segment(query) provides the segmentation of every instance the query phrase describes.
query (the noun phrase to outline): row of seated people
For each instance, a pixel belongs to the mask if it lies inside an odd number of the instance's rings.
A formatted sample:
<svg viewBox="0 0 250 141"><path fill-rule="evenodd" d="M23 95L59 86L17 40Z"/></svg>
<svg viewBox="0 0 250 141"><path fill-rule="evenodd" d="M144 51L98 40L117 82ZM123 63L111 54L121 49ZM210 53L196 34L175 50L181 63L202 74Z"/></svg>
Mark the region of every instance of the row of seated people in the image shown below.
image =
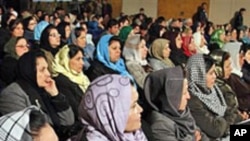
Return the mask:
<svg viewBox="0 0 250 141"><path fill-rule="evenodd" d="M240 98L231 88L230 83L224 83L224 79L229 79L231 75L230 54L221 50L216 50L210 54L217 61L216 64L210 56L199 54L194 55L189 58L186 65L188 75L187 76L188 84L184 85L186 80L183 71L178 73L178 67L173 69L161 70L149 73L144 78L142 91L140 94L140 100L142 107L147 107L142 117L151 126L153 138L162 137L177 138L177 139L185 137L189 138L196 137L194 138L208 137L213 139L227 137L229 126L230 125L248 118L248 116L245 112L246 108L243 108L243 112L239 111L237 102L235 98ZM16 81L3 90L0 96L1 105L0 108L3 115L16 110L21 110L30 105L37 105L45 114L49 122L54 128L60 138L72 136L80 130L88 131L94 133L91 127L86 129L82 129L82 124L96 128L103 128L103 126L92 125L96 120L90 117L89 112L86 120L90 120L89 123L79 119L81 112L86 112L87 107L83 110L79 108L82 98L88 101L92 96L88 96L88 90L91 94L95 93L99 96L105 93L116 95L120 93L123 88L118 89L112 88L113 82L111 86L105 86L108 92L99 92L99 88L91 89L92 85L102 86L107 80L101 83L95 82L95 79L106 74L119 74L123 76L127 76L133 86L140 87L136 78L131 71L127 71L124 63L120 57L121 52L119 47L120 43L117 37L110 35L104 35L97 46L97 53L102 57L99 61L97 66L91 66L89 70L93 67L93 71L88 71L92 74L91 85L86 76L82 73L83 61L82 59L83 55L82 50L76 46L70 45L61 48L56 55L51 67L55 75L56 84L48 70L47 59L42 51L30 51L19 58L17 66L17 77ZM168 114L169 107L173 108L171 102L178 102L173 104L181 116L190 108L191 114L193 119L197 125L193 124L193 131L189 131L189 127L178 129L184 123L180 123ZM154 120L157 118L157 112L164 117L169 118L174 121L173 124L177 124L176 128L180 131L181 135L176 136L175 129L172 136L162 132L162 128L170 128L165 125L162 127L158 125L159 120ZM141 52L141 60L145 59L145 53L147 49L143 45ZM162 94L173 99L166 104L166 100ZM180 93L180 98L172 97L173 94ZM170 81L175 81L180 79L184 83L167 82ZM99 121L102 116L98 115L94 115ZM100 110L102 115L107 108L103 106L104 110ZM129 38L137 39L132 34ZM140 107L137 110L140 114L142 111ZM204 119L206 119L211 122L204 123ZM84 135L90 140L88 133ZM218 84L223 83L220 85L215 85L216 79ZM112 52L112 47L117 50ZM105 129L102 134L107 133ZM165 42L166 47L169 42ZM133 42L129 47L133 47ZM133 69L139 65L134 65ZM188 103L189 108L185 108ZM138 62L129 62L135 64ZM104 71L109 69L110 72ZM171 76L175 78L167 78ZM119 81L123 84L123 80ZM226 90L222 90L224 86ZM176 99L180 99L179 103ZM154 76L151 81L151 76ZM164 135L160 136L161 132ZM242 104L240 100L237 101ZM85 102L84 106L87 106ZM113 104L109 103L109 106Z"/></svg>

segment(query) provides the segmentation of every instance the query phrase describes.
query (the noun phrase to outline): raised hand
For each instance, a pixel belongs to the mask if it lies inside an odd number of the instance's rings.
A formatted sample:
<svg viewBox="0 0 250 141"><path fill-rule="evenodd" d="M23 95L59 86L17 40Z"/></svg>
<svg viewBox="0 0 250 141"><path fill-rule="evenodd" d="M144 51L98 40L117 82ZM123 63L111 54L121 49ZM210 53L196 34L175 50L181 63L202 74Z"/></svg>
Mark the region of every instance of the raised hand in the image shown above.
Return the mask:
<svg viewBox="0 0 250 141"><path fill-rule="evenodd" d="M46 81L47 85L47 86L43 88L51 95L49 96L57 96L58 94L59 93L54 80L53 79L49 77Z"/></svg>

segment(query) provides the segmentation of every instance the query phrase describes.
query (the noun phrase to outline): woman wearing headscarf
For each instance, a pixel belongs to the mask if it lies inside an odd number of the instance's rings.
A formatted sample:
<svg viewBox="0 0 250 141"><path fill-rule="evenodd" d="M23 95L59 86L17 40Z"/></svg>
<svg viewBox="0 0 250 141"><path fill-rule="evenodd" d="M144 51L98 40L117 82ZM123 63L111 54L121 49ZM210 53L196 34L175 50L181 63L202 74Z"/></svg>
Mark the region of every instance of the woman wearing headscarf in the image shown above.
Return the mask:
<svg viewBox="0 0 250 141"><path fill-rule="evenodd" d="M91 81L98 77L102 75L109 74L119 74L124 76L128 76L132 81L133 79L133 78L129 73L126 68L124 61L121 57L121 45L120 40L118 36L114 36L110 34L109 34L102 36L96 48L96 57L95 59L88 70L87 69L86 74L90 80Z"/></svg>
<svg viewBox="0 0 250 141"><path fill-rule="evenodd" d="M79 107L79 113L82 124L86 126L79 135L72 140L76 141L80 141L85 135L88 141L145 141L147 140L144 134L141 130L141 115L142 109L137 102L138 98L138 94L133 86L130 79L126 77L119 75L114 74L110 75L105 75L98 78L93 81L86 92L83 98Z"/></svg>
<svg viewBox="0 0 250 141"><path fill-rule="evenodd" d="M148 51L147 46L146 48L146 43L144 39L140 37L140 34L136 34L134 35L129 36L125 43L122 53L123 57L125 58L126 64L127 67L130 73L133 77L135 80L135 81L139 86L139 87L143 89L144 85L144 82L146 77L152 70L151 65L150 67L146 59Z"/></svg>
<svg viewBox="0 0 250 141"><path fill-rule="evenodd" d="M16 70L18 59L25 53L29 51L29 46L27 40L23 37L12 37L7 43L4 48L5 54L5 56L1 65L0 72L0 79L4 81L6 85L8 85L14 81L16 80Z"/></svg>
<svg viewBox="0 0 250 141"><path fill-rule="evenodd" d="M168 31L163 34L162 37L170 41L169 48L170 46L171 51L170 55L170 59L172 60L175 65L180 65L185 66L185 65L187 61L188 57L186 56L185 55L181 47L182 47L182 45L183 41L182 41L180 32L178 31L172 30L174 31Z"/></svg>
<svg viewBox="0 0 250 141"><path fill-rule="evenodd" d="M210 44L210 49L209 47L210 52L211 52L216 49L220 49L224 47L225 41L225 36L226 38L225 33L226 32L222 29L218 29L214 31L211 36L209 44ZM218 46L216 47L217 46L212 46L212 44L216 44Z"/></svg>
<svg viewBox="0 0 250 141"><path fill-rule="evenodd" d="M0 118L0 131L1 137L0 135L0 140L8 141L12 140L13 141L38 141L36 140L43 141L58 141L58 138L53 129L47 122L45 117L37 107L33 106L30 106L20 111L10 113L1 117Z"/></svg>
<svg viewBox="0 0 250 141"><path fill-rule="evenodd" d="M208 140L205 135L201 140L201 132L196 125L195 121L192 116L188 107L187 106L188 101L190 97L188 90L188 84L187 80L184 75L182 68L180 66L178 67L169 68L156 71L149 74L145 82L145 90L144 88L145 97L148 103L150 108L147 119L148 122L151 126L153 133L155 139L159 141L197 141L202 140L203 141Z"/></svg>
<svg viewBox="0 0 250 141"><path fill-rule="evenodd" d="M66 22L61 22L56 26L58 27L56 27L60 35L61 35L60 48L64 46L65 45L69 44L69 40L71 32L70 23Z"/></svg>
<svg viewBox="0 0 250 141"><path fill-rule="evenodd" d="M90 83L90 82L87 76L83 73L83 69L84 65L82 58L83 58L83 53L81 48L76 46L77 45L66 45L56 54L55 59L53 66L54 75L57 76L53 79L55 79L58 89L65 95L69 102L71 106L75 116L75 120L78 121L78 108L81 100Z"/></svg>
<svg viewBox="0 0 250 141"><path fill-rule="evenodd" d="M237 96L237 92L234 92L231 87L226 82L226 81L231 75L232 68L231 65L231 57L229 53L218 49L219 50L214 50L210 55L215 61L215 67L216 77L217 75L216 83L222 92L223 95L227 104L227 105L231 112L231 124L233 124L239 122L248 118L248 114L242 108L242 112L240 111L241 107L239 107ZM249 96L248 100L250 98Z"/></svg>
<svg viewBox="0 0 250 141"><path fill-rule="evenodd" d="M182 39L183 43L182 45L182 49L184 53L188 58L193 55L197 53L197 48L196 50L194 39L192 33L192 29L188 27L186 28L185 28L182 34Z"/></svg>
<svg viewBox="0 0 250 141"><path fill-rule="evenodd" d="M150 48L150 55L149 62L152 67L154 71L166 68L173 67L175 66L172 61L169 57L171 52L171 49L169 47L169 41L165 39L156 39L152 44Z"/></svg>
<svg viewBox="0 0 250 141"><path fill-rule="evenodd" d="M48 70L48 64L45 56L42 51L38 50L39 51L30 51L26 53L18 60L17 71L17 80L12 83L1 92L0 99L0 113L5 114L15 111L21 110L31 105L35 105L39 107L41 111L45 113L46 118L50 124L54 127L55 131L58 133L59 137L66 135L66 133L63 133L64 127L71 126L74 122L74 115L71 108L63 94L59 92L56 86L55 82L52 78Z"/></svg>
<svg viewBox="0 0 250 141"><path fill-rule="evenodd" d="M249 104L250 96L250 90L249 85L238 76L232 73L232 61L231 56L228 52L220 50L214 50L211 54L212 57L215 61L216 59L216 72L218 79L216 79L220 85L218 86L222 86L219 88L223 89L222 92L224 91L231 92L231 94L226 94L225 98L230 97L229 95L231 95L231 97L237 97L238 103L237 103L239 107L238 108L242 111L243 115L248 115L244 112L249 112L250 110L250 102ZM234 104L232 100L230 104L227 105L234 105L236 104L235 102ZM247 117L246 118L243 116L245 120Z"/></svg>
<svg viewBox="0 0 250 141"><path fill-rule="evenodd" d="M197 54L190 57L187 63L187 67L189 87L189 92L191 97L188 103L189 107L198 127L212 140L221 139L224 137L228 138L229 128L231 123L230 120L232 116L231 113L227 107L225 100L221 91L215 83L216 78L215 69L215 64L213 59L207 55Z"/></svg>
<svg viewBox="0 0 250 141"><path fill-rule="evenodd" d="M48 25L43 31L41 35L40 43L40 47L41 49L45 54L48 62L49 68L50 73L52 73L52 66L54 59L54 57L59 50L60 40L61 35L59 33L57 29L54 25Z"/></svg>

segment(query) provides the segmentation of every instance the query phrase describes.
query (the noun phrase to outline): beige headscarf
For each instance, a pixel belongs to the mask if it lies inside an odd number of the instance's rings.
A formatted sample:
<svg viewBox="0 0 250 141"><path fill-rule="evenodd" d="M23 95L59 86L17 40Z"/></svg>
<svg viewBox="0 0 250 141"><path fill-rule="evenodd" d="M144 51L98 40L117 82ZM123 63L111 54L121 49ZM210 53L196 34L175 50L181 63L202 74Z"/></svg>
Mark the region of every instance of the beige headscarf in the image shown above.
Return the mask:
<svg viewBox="0 0 250 141"><path fill-rule="evenodd" d="M169 44L170 43L169 40L163 39L156 39L152 44L151 48L150 49L150 55L153 57L158 59L162 61L166 64L171 67L174 67L175 66L172 61L168 58L163 58L163 49L165 48L166 44Z"/></svg>
<svg viewBox="0 0 250 141"><path fill-rule="evenodd" d="M90 83L90 82L86 75L83 74L83 72L79 73L78 73L70 68L69 65L69 63L70 59L68 55L69 53L69 48L67 44L66 46L65 46L59 50L60 51L56 54L55 59L52 66L54 75L58 75L60 73L64 75L70 79L70 80L78 85L84 93L88 87Z"/></svg>

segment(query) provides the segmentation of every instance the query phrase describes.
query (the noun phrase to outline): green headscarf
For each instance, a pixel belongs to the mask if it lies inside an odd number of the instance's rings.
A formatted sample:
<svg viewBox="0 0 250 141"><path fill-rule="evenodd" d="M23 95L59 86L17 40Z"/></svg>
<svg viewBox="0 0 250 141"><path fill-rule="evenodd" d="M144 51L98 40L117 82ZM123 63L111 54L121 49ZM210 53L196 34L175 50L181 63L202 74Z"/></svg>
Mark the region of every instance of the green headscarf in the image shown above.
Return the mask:
<svg viewBox="0 0 250 141"><path fill-rule="evenodd" d="M17 40L17 38L16 37L12 37L4 46L4 52L10 56L16 59L20 58L19 57L16 53L15 48Z"/></svg>
<svg viewBox="0 0 250 141"><path fill-rule="evenodd" d="M221 49L224 45L225 44L224 41L221 40L220 37L222 34L225 34L225 31L222 29L218 29L214 31L211 36L210 43L211 44L215 43L219 45L219 46Z"/></svg>
<svg viewBox="0 0 250 141"><path fill-rule="evenodd" d="M125 43L126 39L127 41L128 36L132 30L132 27L130 26L124 26L120 31L119 36L122 42Z"/></svg>

